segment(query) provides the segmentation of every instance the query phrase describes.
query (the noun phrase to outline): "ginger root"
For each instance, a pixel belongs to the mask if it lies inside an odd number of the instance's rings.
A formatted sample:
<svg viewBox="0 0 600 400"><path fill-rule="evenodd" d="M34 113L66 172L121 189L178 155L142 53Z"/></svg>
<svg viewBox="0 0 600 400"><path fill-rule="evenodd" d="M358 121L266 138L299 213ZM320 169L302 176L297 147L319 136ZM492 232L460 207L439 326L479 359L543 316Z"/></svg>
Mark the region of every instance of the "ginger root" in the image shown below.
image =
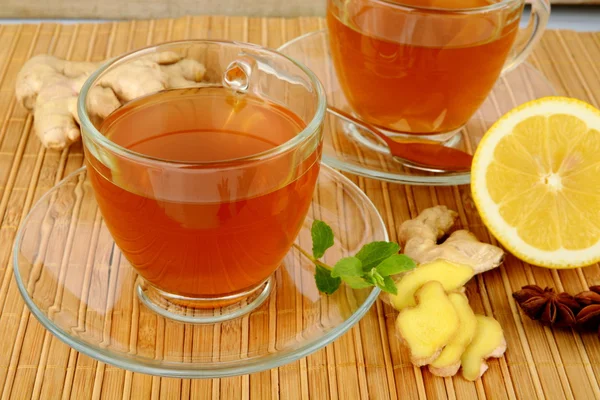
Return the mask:
<svg viewBox="0 0 600 400"><path fill-rule="evenodd" d="M442 284L436 281L432 281L424 284L415 294L417 301L417 306L403 309L399 314L396 321L397 330L399 335L408 346L410 350L412 364L420 366L428 364L437 358L445 347L454 337L457 333L460 325L459 317L447 295Z"/></svg>
<svg viewBox="0 0 600 400"><path fill-rule="evenodd" d="M501 357L506 350L506 343L501 325L493 318L481 315L476 315L477 325L475 335L473 339L461 357L462 371L463 377L468 380L474 381L483 375L488 368L485 360L492 357L497 358Z"/></svg>
<svg viewBox="0 0 600 400"><path fill-rule="evenodd" d="M493 245L480 242L471 232L464 230L454 231L442 244L437 244L438 240L444 236L452 227L457 217L457 213L444 206L436 206L424 210L414 219L403 222L399 229L399 240L403 245L404 253L419 264L426 263L439 259L447 260L459 264L468 265L472 267L476 274L484 272L499 266L504 258L503 250Z"/></svg>
<svg viewBox="0 0 600 400"><path fill-rule="evenodd" d="M428 367L431 373L437 376L441 376L446 377L455 375L460 367L462 354L473 339L475 335L477 326L477 320L475 315L469 304L467 297L464 294L455 292L448 295L449 300L453 305L458 316L460 325L458 332L454 337L451 342L446 345L438 358L433 361Z"/></svg>
<svg viewBox="0 0 600 400"><path fill-rule="evenodd" d="M63 149L80 138L79 121L77 113L77 97L85 81L93 71L99 67L100 63L61 60L51 55L37 55L26 62L18 73L15 88L17 100L26 108L32 112L34 117L34 130L45 148ZM97 86L89 91L88 112L93 121L102 120L126 101L161 90L194 85L201 81L205 73L205 67L196 60L186 59L174 52L162 52L149 55L117 67L102 78Z"/></svg>
<svg viewBox="0 0 600 400"><path fill-rule="evenodd" d="M80 132L76 123L77 119L77 96L85 80L97 67L96 63L82 62L69 62L47 55L38 55L27 61L17 75L16 88L16 98L25 107L34 112L34 130L45 147L61 149L67 146L79 138ZM116 97L108 91L98 90L94 98L100 101L102 107L97 107L101 114L106 108L109 113L121 105Z"/></svg>
<svg viewBox="0 0 600 400"><path fill-rule="evenodd" d="M400 311L406 307L414 306L416 303L415 296L418 289L428 282L433 281L438 281L445 291L452 291L460 288L474 276L474 271L470 266L458 264L448 261L440 259L426 264L423 264L403 275L400 279L396 281L397 291L396 295L389 295L389 299L391 304L395 309Z"/></svg>
<svg viewBox="0 0 600 400"><path fill-rule="evenodd" d="M101 86L111 88L120 100L124 102L166 89L186 87L192 87L202 80L206 71L205 67L195 60L185 59L177 53L168 51L159 53L153 53L122 65L107 73L99 82Z"/></svg>

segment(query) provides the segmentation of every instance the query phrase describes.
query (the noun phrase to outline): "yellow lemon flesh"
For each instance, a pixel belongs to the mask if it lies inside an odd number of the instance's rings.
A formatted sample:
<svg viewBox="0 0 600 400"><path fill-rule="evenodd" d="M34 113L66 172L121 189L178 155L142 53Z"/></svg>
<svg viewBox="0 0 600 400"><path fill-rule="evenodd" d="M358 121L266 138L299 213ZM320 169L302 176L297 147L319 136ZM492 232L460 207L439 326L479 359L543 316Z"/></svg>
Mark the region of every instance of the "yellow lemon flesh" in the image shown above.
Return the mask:
<svg viewBox="0 0 600 400"><path fill-rule="evenodd" d="M553 268L568 268L589 265L600 260L600 111L585 102L569 98L557 97L548 97L526 103L509 112L494 124L483 138L476 151L473 162L471 176L471 187L474 200L483 221L498 240L514 255L531 264Z"/></svg>

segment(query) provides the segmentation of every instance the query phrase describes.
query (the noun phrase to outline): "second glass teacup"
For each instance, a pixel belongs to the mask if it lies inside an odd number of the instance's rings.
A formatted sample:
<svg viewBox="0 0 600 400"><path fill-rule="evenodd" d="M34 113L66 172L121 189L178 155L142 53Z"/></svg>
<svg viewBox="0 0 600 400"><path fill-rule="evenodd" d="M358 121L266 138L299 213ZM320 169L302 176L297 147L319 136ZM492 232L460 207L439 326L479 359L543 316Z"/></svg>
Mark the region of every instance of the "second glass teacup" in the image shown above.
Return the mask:
<svg viewBox="0 0 600 400"><path fill-rule="evenodd" d="M518 33L525 0L503 0L492 2L485 0L401 0L328 0L327 19L331 54L337 75L348 102L359 118L381 129L389 135L408 138L417 136L427 140L447 141L470 119L487 97L501 73L515 67L525 59L541 36L549 18L550 6L547 0L532 0L532 17L526 32Z"/></svg>

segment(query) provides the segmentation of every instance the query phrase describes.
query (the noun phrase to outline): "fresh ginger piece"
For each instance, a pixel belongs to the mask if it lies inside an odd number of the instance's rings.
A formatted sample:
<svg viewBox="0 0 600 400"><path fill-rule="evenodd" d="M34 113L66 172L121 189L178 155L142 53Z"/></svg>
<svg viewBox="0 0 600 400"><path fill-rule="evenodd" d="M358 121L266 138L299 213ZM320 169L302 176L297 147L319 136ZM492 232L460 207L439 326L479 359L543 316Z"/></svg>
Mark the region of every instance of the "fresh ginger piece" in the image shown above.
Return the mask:
<svg viewBox="0 0 600 400"><path fill-rule="evenodd" d="M94 71L100 64L85 62L68 62L49 55L36 55L27 61L18 73L15 86L15 91L17 99L23 106L34 113L34 130L45 147L61 149L71 144L79 138L80 132L76 122L76 108L77 96L86 77ZM114 96L110 99L116 108L121 105Z"/></svg>
<svg viewBox="0 0 600 400"><path fill-rule="evenodd" d="M459 317L452 303L449 299L442 284L436 281L429 281L416 291L415 295L418 304L414 307L406 308L399 312L396 322L396 327L399 335L408 346L411 354L411 362L418 366L429 364L439 356L444 346L451 342L458 331L460 324Z"/></svg>
<svg viewBox="0 0 600 400"><path fill-rule="evenodd" d="M36 55L27 61L18 73L15 85L16 99L34 115L34 130L44 147L54 149L63 149L79 139L80 135L79 120L76 108L78 95L84 83L91 73L99 67L101 63L63 60L49 55ZM123 65L118 66L101 78L98 85L92 88L88 94L88 113L94 124L102 120L125 102L163 89L199 86L206 72L205 66L194 59L187 59L173 52L162 52L150 54Z"/></svg>
<svg viewBox="0 0 600 400"><path fill-rule="evenodd" d="M444 260L436 260L436 261L421 265L415 269L405 274L396 282L397 290L397 295L390 295L390 301L392 306L398 310L415 305L415 291L429 281L438 281L446 291L452 291L460 288L474 276L474 272L472 268L468 266L454 263Z"/></svg>
<svg viewBox="0 0 600 400"><path fill-rule="evenodd" d="M470 381L474 381L481 377L488 368L485 360L492 357L497 358L501 357L504 353L506 349L506 343L501 325L493 318L481 315L476 315L477 325L475 335L473 339L461 357L462 371L463 377Z"/></svg>
<svg viewBox="0 0 600 400"><path fill-rule="evenodd" d="M461 357L466 348L471 342L475 334L477 326L477 320L473 311L470 306L467 298L464 294L455 292L448 294L448 298L453 305L460 322L460 328L450 343L446 345L440 355L429 365L429 369L434 375L446 377L455 375L460 367L461 363Z"/></svg>
<svg viewBox="0 0 600 400"><path fill-rule="evenodd" d="M471 232L464 230L454 231L442 244L437 244L438 240L444 236L452 227L458 214L444 206L436 206L424 210L415 218L402 223L399 230L399 239L404 249L404 254L410 257L417 263L428 263L437 259L444 259L456 263L471 266L476 274L484 272L499 266L504 258L504 251L497 246L480 242Z"/></svg>

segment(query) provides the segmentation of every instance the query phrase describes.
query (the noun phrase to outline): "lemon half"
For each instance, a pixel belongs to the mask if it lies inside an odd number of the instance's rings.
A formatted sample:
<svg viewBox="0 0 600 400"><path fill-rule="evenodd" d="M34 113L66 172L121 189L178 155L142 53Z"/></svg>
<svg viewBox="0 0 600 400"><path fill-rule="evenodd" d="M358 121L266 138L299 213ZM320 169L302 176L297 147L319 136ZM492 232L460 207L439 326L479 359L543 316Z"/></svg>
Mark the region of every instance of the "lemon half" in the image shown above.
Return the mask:
<svg viewBox="0 0 600 400"><path fill-rule="evenodd" d="M473 199L484 223L505 248L519 258L531 264L553 268L569 268L589 265L600 260L600 111L585 102L566 97L546 97L523 104L506 114L494 124L484 136L475 153L471 173L471 184Z"/></svg>

